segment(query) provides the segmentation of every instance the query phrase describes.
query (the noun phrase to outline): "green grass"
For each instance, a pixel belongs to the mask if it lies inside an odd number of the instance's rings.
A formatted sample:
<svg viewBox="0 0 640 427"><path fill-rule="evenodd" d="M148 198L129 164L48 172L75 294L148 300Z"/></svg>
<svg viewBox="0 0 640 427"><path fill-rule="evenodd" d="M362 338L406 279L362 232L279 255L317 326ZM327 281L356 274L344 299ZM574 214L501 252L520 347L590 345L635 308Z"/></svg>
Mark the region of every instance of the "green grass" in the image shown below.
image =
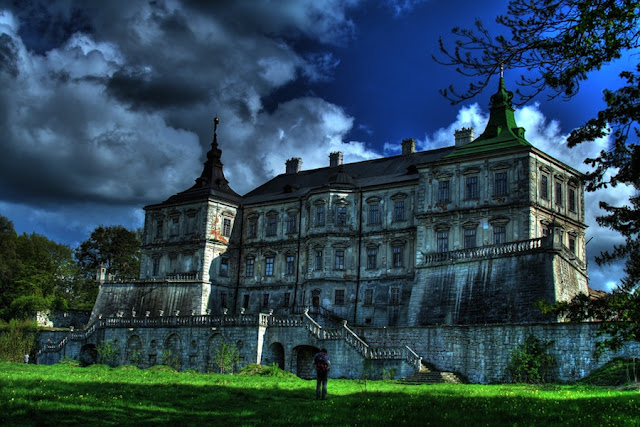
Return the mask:
<svg viewBox="0 0 640 427"><path fill-rule="evenodd" d="M190 372L178 373L164 366L142 370L132 367L109 368L100 364L84 368L71 363L48 366L1 363L0 368L0 425L19 425L116 424L125 425L138 424L211 425L218 422L227 425L377 425L409 424L414 425L503 425L526 424L567 425L638 425L640 421L640 393L586 385L406 385L389 381L368 381L366 385L354 380L330 379L328 401L315 401L315 382L288 376L278 377L255 375L225 375Z"/></svg>

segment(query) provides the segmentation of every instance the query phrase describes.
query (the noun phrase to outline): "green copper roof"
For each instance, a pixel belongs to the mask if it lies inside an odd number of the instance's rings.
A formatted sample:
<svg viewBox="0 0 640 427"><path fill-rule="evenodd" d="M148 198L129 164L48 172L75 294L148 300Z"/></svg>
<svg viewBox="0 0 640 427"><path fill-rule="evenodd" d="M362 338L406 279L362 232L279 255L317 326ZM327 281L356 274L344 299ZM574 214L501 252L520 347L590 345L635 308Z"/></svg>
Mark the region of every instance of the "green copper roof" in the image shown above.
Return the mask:
<svg viewBox="0 0 640 427"><path fill-rule="evenodd" d="M476 139L460 148L455 149L444 158L449 158L517 147L529 147L532 145L524 138L525 130L517 126L511 101L513 97L513 92L506 90L504 79L501 75L499 82L499 87L497 92L491 96L490 118L484 132Z"/></svg>

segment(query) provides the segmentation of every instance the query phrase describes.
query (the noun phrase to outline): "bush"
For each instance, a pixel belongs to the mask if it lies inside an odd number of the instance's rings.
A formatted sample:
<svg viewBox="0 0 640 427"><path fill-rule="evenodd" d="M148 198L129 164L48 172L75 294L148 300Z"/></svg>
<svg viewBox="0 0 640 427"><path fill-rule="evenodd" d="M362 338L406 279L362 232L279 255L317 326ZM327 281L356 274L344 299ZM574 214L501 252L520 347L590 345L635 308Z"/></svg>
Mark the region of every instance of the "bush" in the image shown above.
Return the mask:
<svg viewBox="0 0 640 427"><path fill-rule="evenodd" d="M99 363L108 365L114 367L118 365L119 359L119 351L116 344L110 340L104 340L97 346L97 350L99 357Z"/></svg>
<svg viewBox="0 0 640 427"><path fill-rule="evenodd" d="M24 361L24 356L31 353L35 346L35 335L31 332L36 329L35 322L21 321L14 319L7 324L0 326L0 341L0 360L20 363Z"/></svg>
<svg viewBox="0 0 640 427"><path fill-rule="evenodd" d="M175 355L171 350L167 349L166 349L162 351L162 364L166 366L168 366L176 370L176 371L180 371L181 369L181 364L178 355Z"/></svg>
<svg viewBox="0 0 640 427"><path fill-rule="evenodd" d="M209 366L209 372L228 373L226 372L233 373L235 366L239 359L239 351L236 345L232 344L226 344L225 342L221 342L221 344L215 349L211 355Z"/></svg>
<svg viewBox="0 0 640 427"><path fill-rule="evenodd" d="M547 348L551 345L549 341L543 343L534 336L530 334L525 340L524 344L517 346L511 353L511 359L507 367L508 372L510 373L512 382L533 383L541 383L548 380L551 373L551 369L555 366L555 361L552 356L547 353Z"/></svg>

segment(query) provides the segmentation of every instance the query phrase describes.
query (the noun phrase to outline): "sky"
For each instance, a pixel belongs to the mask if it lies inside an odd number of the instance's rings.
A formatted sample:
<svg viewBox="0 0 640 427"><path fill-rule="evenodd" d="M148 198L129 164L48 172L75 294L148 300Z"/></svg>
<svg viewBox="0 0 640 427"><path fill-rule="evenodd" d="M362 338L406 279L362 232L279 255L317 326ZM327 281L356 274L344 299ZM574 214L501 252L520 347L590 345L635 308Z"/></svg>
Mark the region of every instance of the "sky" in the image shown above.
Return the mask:
<svg viewBox="0 0 640 427"><path fill-rule="evenodd" d="M507 1L316 0L240 1L157 0L153 1L112 0L102 2L33 0L0 2L0 214L9 218L19 233L39 233L59 242L75 246L86 239L97 225L121 225L134 229L143 226L143 206L159 202L192 186L199 175L213 134L213 117L219 116L218 138L226 176L235 192L243 194L284 171L286 158L301 157L303 170L327 166L330 151L343 151L345 163L399 154L401 139L415 137L419 151L453 145L453 130L472 125L481 134L488 118L488 103L498 79L479 97L453 106L437 92L451 84L463 90L471 81L431 59L437 54L439 36L451 47L453 26L472 28L476 17L493 29L494 16L506 12ZM633 68L638 57L625 57L588 78L577 96L568 101L550 100L543 94L516 111L516 119L531 144L583 172L589 170L581 161L607 147L607 138L570 149L565 146L568 133L603 109L602 89L617 87L619 71ZM627 203L632 189L619 186L606 192L586 193L590 287L609 290L623 273L621 264L597 267L592 257L622 240L616 233L596 225L599 199L618 206ZM505 71L506 86L515 91L516 72Z"/></svg>

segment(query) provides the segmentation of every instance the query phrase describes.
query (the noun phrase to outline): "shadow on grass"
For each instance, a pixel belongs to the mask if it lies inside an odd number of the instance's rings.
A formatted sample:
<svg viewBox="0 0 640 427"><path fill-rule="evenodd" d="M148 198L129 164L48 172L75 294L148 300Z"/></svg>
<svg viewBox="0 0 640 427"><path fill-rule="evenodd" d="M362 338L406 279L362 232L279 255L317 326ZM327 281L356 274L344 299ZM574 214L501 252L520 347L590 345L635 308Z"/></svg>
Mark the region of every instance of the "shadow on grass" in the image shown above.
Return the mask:
<svg viewBox="0 0 640 427"><path fill-rule="evenodd" d="M0 421L3 425L68 424L166 424L173 423L196 425L224 422L231 425L352 424L455 424L494 425L520 423L574 424L636 424L640 422L640 400L637 392L615 392L591 387L563 386L547 389L528 386L490 386L468 385L408 386L392 383L370 382L366 393L357 381L329 380L329 400L315 401L315 381L261 377L250 377L181 373L159 370L113 369L101 367L83 368L62 368L44 367L31 371L6 372L0 365Z"/></svg>

